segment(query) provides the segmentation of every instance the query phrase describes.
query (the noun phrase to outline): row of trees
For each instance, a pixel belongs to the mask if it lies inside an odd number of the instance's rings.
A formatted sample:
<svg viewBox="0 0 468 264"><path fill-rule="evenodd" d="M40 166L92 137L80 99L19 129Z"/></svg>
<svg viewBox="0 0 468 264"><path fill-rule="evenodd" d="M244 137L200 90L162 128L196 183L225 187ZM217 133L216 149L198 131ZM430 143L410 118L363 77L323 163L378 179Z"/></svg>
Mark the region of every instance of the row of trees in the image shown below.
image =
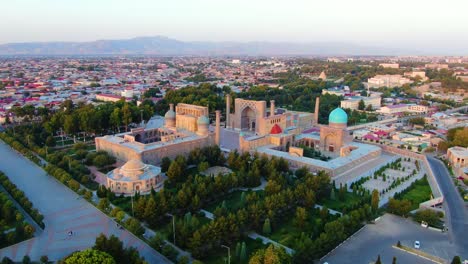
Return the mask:
<svg viewBox="0 0 468 264"><path fill-rule="evenodd" d="M13 203L6 194L0 192L0 248L2 248L19 242L32 237L35 231L33 226L23 221L23 216L16 208Z"/></svg>
<svg viewBox="0 0 468 264"><path fill-rule="evenodd" d="M21 206L34 220L37 224L43 228L45 227L43 220L44 218L34 206L32 202L25 196L24 192L18 189L16 185L12 183L6 175L2 172L0 172L0 183L5 189Z"/></svg>

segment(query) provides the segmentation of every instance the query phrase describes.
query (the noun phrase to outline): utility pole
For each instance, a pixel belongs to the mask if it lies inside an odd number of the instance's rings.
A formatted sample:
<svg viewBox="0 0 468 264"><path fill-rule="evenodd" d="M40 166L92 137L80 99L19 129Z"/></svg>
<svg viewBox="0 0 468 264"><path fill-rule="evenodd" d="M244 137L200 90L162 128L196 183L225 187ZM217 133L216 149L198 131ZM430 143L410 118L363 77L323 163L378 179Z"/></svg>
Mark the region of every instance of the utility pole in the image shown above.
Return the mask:
<svg viewBox="0 0 468 264"><path fill-rule="evenodd" d="M175 246L176 244L175 236L176 238L175 229L175 217L176 216L172 215L172 218L173 222L172 220L173 224L173 242Z"/></svg>

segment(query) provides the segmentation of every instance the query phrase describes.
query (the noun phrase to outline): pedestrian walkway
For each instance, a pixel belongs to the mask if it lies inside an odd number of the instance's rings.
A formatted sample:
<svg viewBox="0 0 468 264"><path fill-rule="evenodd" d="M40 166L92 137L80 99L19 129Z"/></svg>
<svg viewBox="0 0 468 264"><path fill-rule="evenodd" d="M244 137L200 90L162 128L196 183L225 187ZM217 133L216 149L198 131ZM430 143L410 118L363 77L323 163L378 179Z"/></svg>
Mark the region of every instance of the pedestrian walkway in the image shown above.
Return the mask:
<svg viewBox="0 0 468 264"><path fill-rule="evenodd" d="M214 220L215 218L215 216L210 212L203 209L199 210L204 213L205 217L211 220Z"/></svg>
<svg viewBox="0 0 468 264"><path fill-rule="evenodd" d="M278 247L281 247L285 249L288 254L292 255L296 252L294 250L279 243L261 235L255 232L252 232L248 234L248 237L255 240L259 238L260 239L261 239L263 244L267 244L270 243Z"/></svg>
<svg viewBox="0 0 468 264"><path fill-rule="evenodd" d="M149 263L172 263L166 258L129 232L118 228L113 220L85 200L65 186L54 178L50 176L41 168L13 150L0 140L0 152L3 156L0 160L0 168L18 188L25 192L34 205L44 216L45 230L37 237L0 250L0 258L6 256L17 262L21 261L24 255L29 255L33 261L38 261L42 255L48 255L49 259L55 261L59 260L75 251L92 247L99 233L103 233L108 236L115 235L122 241L125 247L134 246ZM71 230L74 235L67 235Z"/></svg>
<svg viewBox="0 0 468 264"><path fill-rule="evenodd" d="M341 212L333 210L334 209L327 208L329 213L333 215L338 215L342 216L343 214ZM324 206L320 205L317 204L313 207L316 208L322 209L323 207Z"/></svg>

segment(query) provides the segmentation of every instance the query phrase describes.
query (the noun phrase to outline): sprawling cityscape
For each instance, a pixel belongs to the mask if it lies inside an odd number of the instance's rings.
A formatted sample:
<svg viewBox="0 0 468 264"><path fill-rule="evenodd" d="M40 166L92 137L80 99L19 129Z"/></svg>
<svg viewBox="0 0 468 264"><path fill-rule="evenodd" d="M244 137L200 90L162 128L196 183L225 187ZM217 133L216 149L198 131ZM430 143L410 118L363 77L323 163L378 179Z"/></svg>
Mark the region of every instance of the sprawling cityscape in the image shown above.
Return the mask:
<svg viewBox="0 0 468 264"><path fill-rule="evenodd" d="M128 264L159 263L198 264L367 263L468 263L468 75L468 49L454 52L408 52L389 48L350 46L344 49L334 45L274 42L209 42L181 41L161 36L95 41L87 39L61 42L22 42L0 38L0 263Z"/></svg>

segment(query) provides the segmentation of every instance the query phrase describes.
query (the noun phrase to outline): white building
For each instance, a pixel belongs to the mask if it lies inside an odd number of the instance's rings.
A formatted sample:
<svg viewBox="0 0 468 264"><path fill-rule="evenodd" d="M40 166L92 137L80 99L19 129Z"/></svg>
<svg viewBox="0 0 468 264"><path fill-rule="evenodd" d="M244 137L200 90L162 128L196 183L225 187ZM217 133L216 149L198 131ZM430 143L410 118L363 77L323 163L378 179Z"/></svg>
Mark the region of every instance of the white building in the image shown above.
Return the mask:
<svg viewBox="0 0 468 264"><path fill-rule="evenodd" d="M364 103L366 107L370 105L372 106L372 109L379 109L381 106L381 100L380 93L378 94L371 94L371 96L370 97L358 96L347 97L346 99L341 101L341 108L348 108L353 110L357 110L359 106L359 102L362 100Z"/></svg>
<svg viewBox="0 0 468 264"><path fill-rule="evenodd" d="M398 75L377 75L374 77L368 79L368 87L372 88L387 87L401 87L402 85L412 83L411 79L406 78L401 75L397 74Z"/></svg>

